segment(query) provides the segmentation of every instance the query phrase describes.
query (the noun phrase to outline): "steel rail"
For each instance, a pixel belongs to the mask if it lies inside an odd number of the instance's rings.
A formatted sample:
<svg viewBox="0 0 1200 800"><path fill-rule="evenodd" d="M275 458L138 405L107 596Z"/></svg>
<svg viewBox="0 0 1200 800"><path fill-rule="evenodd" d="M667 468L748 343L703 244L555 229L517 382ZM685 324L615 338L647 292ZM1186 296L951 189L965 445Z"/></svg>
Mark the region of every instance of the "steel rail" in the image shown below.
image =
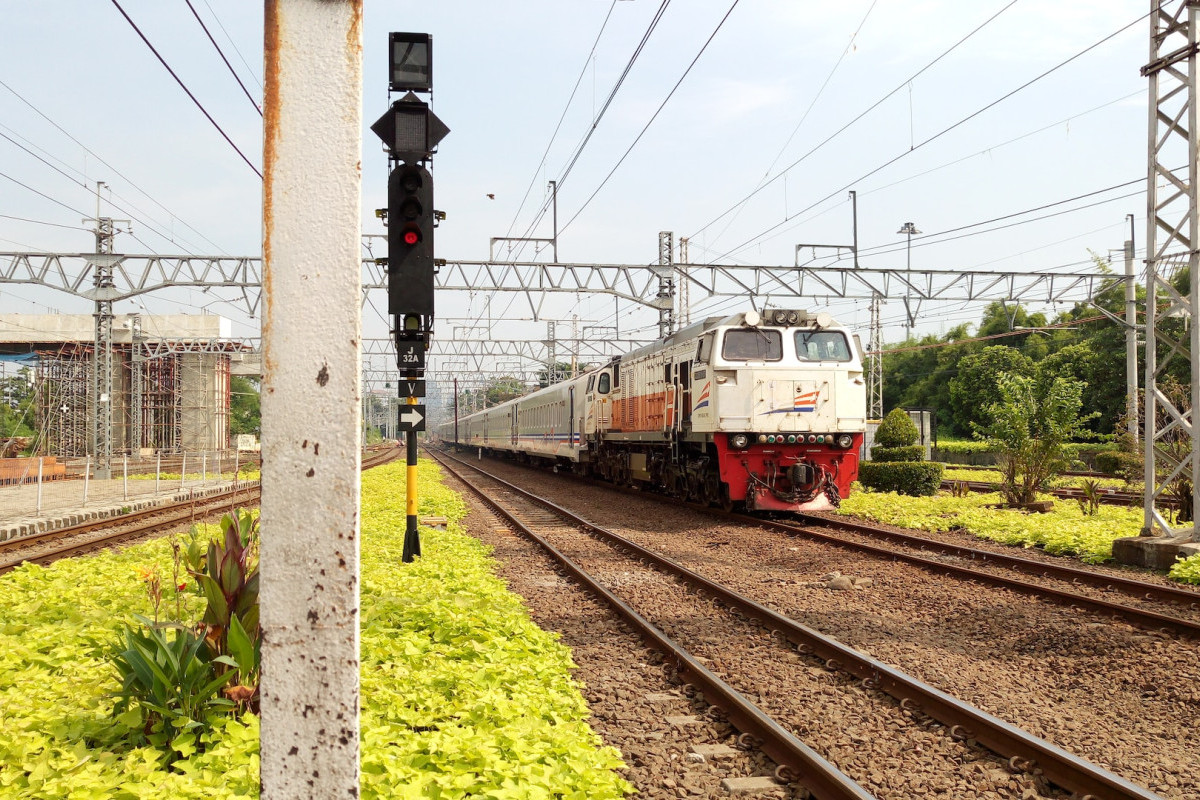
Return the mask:
<svg viewBox="0 0 1200 800"><path fill-rule="evenodd" d="M928 549L973 560L994 562L998 565L1014 570L1122 592L1127 595L1185 605L1192 609L1200 610L1200 591L1151 583L1135 579L1089 571L1065 565L1060 565L1012 555L947 543L911 534L898 532L867 523L800 514L807 522L823 527L845 528L862 535L894 542L922 549Z"/></svg>
<svg viewBox="0 0 1200 800"><path fill-rule="evenodd" d="M517 530L548 552L558 564L591 592L601 597L649 644L674 660L680 675L700 691L708 702L724 710L734 727L758 739L758 746L780 766L777 776L800 782L821 800L875 800L872 795L763 712L747 698L706 668L687 651L622 600L599 583L567 556L530 528L437 455L432 455L436 460L473 490L483 501ZM539 503L577 524L590 527L589 523L551 503L535 497L504 481L479 470L490 479L498 481L522 496Z"/></svg>
<svg viewBox="0 0 1200 800"><path fill-rule="evenodd" d="M729 515L742 521L795 535L800 535L825 543L869 554L888 560L901 561L935 572L953 575L967 580L982 581L1033 596L1047 598L1062 604L1114 616L1152 630L1166 630L1191 637L1200 638L1200 623L1177 617L1098 599L971 568L946 563L935 559L888 549L866 543L847 540L813 528L774 521ZM837 525L826 520L821 521L828 524ZM854 526L846 526L854 531Z"/></svg>
<svg viewBox="0 0 1200 800"><path fill-rule="evenodd" d="M1143 495L1114 489L1099 489L1099 501L1106 504L1126 506L1140 506L1144 500ZM941 489L950 489L953 484L965 484L972 492L983 493L999 492L999 484L986 481L976 481L945 479L941 483ZM1070 487L1050 489L1046 493L1061 499L1074 500L1084 499L1086 496L1081 489ZM1160 505L1172 508L1178 508L1179 502L1170 498L1161 498Z"/></svg>
<svg viewBox="0 0 1200 800"><path fill-rule="evenodd" d="M1048 780L1085 798L1091 797L1103 800L1161 800L1160 796L968 704L722 586L655 552L597 526L546 500L492 475L487 477L528 498L573 520L586 531L627 550L713 596L796 645L800 650L824 659L828 669L843 669L863 681L864 688L880 690L898 700L903 708L918 710L950 727L950 736L962 739L970 738L1008 760L1011 768L1031 771L1039 768ZM470 463L460 463L486 475L485 471Z"/></svg>

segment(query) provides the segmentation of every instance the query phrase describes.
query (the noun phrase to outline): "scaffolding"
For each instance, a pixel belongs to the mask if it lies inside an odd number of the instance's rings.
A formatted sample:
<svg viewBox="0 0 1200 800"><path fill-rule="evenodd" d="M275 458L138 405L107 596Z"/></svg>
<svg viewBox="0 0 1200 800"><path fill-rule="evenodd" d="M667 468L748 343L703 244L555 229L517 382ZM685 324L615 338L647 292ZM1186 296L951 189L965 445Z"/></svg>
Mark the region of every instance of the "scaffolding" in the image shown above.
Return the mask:
<svg viewBox="0 0 1200 800"><path fill-rule="evenodd" d="M113 450L130 454L175 453L227 449L229 444L231 352L212 351L210 344L198 352L178 345L161 347L145 342L112 346L113 380L111 401ZM71 343L52 349L39 349L35 380L36 416L41 434L38 452L63 457L77 457L94 454L89 423L96 411L92 384L95 366L93 345Z"/></svg>

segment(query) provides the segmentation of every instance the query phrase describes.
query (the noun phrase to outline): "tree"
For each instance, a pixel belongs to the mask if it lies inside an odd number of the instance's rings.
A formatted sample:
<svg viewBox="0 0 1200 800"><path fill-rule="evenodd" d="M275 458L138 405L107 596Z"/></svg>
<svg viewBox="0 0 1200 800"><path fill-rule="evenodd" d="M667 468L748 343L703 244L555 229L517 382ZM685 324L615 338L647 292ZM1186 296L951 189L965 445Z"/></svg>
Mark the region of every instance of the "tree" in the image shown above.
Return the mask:
<svg viewBox="0 0 1200 800"><path fill-rule="evenodd" d="M986 421L986 409L1001 399L997 377L1002 373L1029 376L1034 374L1034 365L1032 360L1014 348L1002 345L986 347L978 353L966 356L959 361L957 375L949 381L949 406L953 427L961 433L969 434Z"/></svg>
<svg viewBox="0 0 1200 800"><path fill-rule="evenodd" d="M548 369L543 369L538 371L538 384L539 388L544 388L552 384L563 380L571 376L572 372L572 365L568 362L560 362L554 363L552 375Z"/></svg>
<svg viewBox="0 0 1200 800"><path fill-rule="evenodd" d="M995 377L999 399L987 406L987 423L975 425L977 433L999 453L998 462L1002 477L1001 492L1010 504L1026 504L1035 501L1037 491L1044 489L1049 480L1071 464L1066 445L1076 438L1086 436L1085 422L1095 414L1080 415L1085 383L1061 377L1055 378L1044 394L1040 392L1035 378L1023 374L1001 373Z"/></svg>
<svg viewBox="0 0 1200 800"><path fill-rule="evenodd" d="M488 408L493 406L524 395L530 390L519 378L511 376L505 376L491 380L485 391L485 397Z"/></svg>
<svg viewBox="0 0 1200 800"><path fill-rule="evenodd" d="M261 417L259 385L257 379L241 376L232 376L230 382L230 431L233 435L244 434L261 435Z"/></svg>
<svg viewBox="0 0 1200 800"><path fill-rule="evenodd" d="M32 386L32 371L27 367L20 368L17 375L4 378L0 383L0 439L9 439L15 437L35 437L33 405L35 396Z"/></svg>

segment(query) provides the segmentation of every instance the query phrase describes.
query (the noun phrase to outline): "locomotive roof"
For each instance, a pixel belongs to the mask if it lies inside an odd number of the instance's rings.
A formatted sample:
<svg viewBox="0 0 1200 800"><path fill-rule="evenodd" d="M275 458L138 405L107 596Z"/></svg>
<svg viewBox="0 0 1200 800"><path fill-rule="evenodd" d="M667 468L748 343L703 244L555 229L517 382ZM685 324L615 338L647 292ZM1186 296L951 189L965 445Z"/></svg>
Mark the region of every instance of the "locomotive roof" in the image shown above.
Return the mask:
<svg viewBox="0 0 1200 800"><path fill-rule="evenodd" d="M742 325L745 320L745 312L740 312L732 315L708 317L702 321L681 329L662 339L625 354L622 358L645 355L654 351L697 336L711 329L724 325Z"/></svg>

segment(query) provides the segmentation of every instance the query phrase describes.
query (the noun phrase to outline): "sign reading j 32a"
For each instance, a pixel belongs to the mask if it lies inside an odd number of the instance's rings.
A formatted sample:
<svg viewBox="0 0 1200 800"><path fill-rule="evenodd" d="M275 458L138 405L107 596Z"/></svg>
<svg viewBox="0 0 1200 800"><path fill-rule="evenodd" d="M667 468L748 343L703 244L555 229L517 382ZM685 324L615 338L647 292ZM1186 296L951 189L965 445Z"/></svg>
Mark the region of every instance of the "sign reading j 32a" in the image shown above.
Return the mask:
<svg viewBox="0 0 1200 800"><path fill-rule="evenodd" d="M396 344L397 366L406 373L413 371L425 369L425 342L420 339L397 339Z"/></svg>

